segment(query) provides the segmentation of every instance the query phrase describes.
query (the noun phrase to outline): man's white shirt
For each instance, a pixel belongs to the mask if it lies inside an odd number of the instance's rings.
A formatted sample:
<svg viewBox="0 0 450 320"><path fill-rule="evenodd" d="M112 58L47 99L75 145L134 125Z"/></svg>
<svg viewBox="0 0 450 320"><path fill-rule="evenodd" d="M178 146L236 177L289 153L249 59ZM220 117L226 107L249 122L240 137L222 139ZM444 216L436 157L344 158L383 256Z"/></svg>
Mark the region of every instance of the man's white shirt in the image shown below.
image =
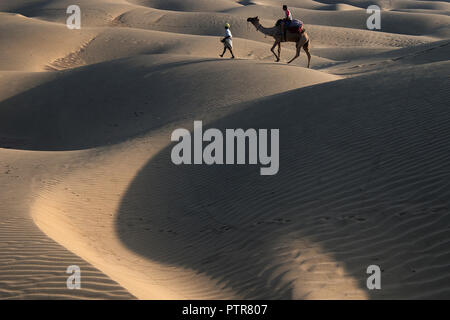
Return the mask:
<svg viewBox="0 0 450 320"><path fill-rule="evenodd" d="M230 30L231 29L226 29L225 32L225 37L229 37L230 38L226 39L226 43L231 47L232 47L232 34Z"/></svg>

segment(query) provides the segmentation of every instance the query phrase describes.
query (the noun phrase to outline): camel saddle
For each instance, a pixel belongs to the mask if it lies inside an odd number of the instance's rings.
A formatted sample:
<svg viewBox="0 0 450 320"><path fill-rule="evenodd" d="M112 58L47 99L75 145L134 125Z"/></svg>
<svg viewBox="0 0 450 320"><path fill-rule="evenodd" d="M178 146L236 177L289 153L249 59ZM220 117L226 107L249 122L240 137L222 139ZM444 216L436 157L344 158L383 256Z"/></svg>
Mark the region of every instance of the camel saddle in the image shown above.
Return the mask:
<svg viewBox="0 0 450 320"><path fill-rule="evenodd" d="M304 33L303 26L303 22L299 20L295 19L291 21L287 27L288 31L294 33L298 32L300 35L303 31Z"/></svg>

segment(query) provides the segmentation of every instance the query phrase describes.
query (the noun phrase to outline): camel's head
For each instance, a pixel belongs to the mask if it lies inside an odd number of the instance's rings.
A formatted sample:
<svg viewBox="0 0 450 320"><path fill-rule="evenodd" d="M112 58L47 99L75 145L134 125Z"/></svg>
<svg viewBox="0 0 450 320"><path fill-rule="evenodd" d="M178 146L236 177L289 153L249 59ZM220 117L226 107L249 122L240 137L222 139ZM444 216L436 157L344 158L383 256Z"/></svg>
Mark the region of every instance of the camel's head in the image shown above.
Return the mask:
<svg viewBox="0 0 450 320"><path fill-rule="evenodd" d="M258 30L258 29L260 25L258 16L254 17L249 17L247 20L247 22L249 22L253 24L257 30Z"/></svg>
<svg viewBox="0 0 450 320"><path fill-rule="evenodd" d="M247 20L247 22L250 22L254 24L257 23L259 23L259 19L257 15L256 17L249 17Z"/></svg>

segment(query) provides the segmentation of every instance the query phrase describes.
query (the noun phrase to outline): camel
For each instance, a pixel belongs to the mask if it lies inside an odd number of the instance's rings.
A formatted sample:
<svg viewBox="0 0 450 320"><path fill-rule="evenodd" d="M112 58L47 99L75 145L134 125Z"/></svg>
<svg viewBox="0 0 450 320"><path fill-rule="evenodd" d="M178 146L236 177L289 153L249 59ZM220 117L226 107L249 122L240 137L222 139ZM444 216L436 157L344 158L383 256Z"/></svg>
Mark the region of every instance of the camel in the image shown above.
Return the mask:
<svg viewBox="0 0 450 320"><path fill-rule="evenodd" d="M281 27L277 25L270 28L266 28L261 25L257 16L253 18L249 17L247 21L252 23L256 29L264 34L272 37L276 40L271 50L276 58L276 62L280 62L281 52L281 44L282 40ZM309 37L306 32L306 31L300 34L287 31L286 36L286 42L296 42L296 54L288 63L292 62L300 56L300 53L302 46L308 57L308 69L310 66L311 55L309 51L310 49L310 44ZM278 47L278 56L274 50L277 45Z"/></svg>

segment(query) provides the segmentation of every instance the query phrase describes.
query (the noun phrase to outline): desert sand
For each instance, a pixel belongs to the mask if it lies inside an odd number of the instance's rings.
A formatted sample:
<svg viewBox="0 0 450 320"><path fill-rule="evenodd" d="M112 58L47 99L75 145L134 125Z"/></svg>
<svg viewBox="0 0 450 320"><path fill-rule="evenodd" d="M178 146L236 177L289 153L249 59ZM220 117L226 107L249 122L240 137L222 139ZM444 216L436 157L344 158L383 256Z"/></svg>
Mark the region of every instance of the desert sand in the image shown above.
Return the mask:
<svg viewBox="0 0 450 320"><path fill-rule="evenodd" d="M1 0L0 5L0 276L0 299L389 299L450 298L450 3L443 1L286 0L295 17L302 20L311 39L312 69L307 69L305 52L293 64L285 64L295 53L294 43L282 43L281 62L276 63L270 50L273 40L256 31L246 18L258 16L264 26L272 26L283 14L280 0L80 0L82 29L69 30L66 25L68 0ZM192 128L195 119L212 128L280 128L280 170L276 176L261 176L256 166L175 166L171 161L171 133L177 128ZM224 23L231 23L236 59L220 58ZM376 4L382 7L382 30L366 29L367 5ZM366 268L371 265L380 265L382 290L368 290ZM67 266L76 265L81 268L81 290L66 289Z"/></svg>

